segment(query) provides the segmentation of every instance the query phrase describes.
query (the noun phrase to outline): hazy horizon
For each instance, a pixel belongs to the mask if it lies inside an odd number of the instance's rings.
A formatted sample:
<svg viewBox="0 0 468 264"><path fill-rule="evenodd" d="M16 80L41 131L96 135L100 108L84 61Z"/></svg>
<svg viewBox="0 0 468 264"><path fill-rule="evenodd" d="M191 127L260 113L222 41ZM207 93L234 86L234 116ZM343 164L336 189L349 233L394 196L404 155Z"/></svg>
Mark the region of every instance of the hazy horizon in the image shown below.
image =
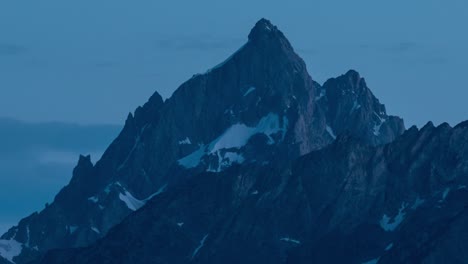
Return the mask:
<svg viewBox="0 0 468 264"><path fill-rule="evenodd" d="M0 200L5 202L0 204L0 234L4 232L9 228L18 223L19 220L35 212L43 209L46 202L52 202L55 196L71 179L73 169L76 165L80 154L86 155L90 154L92 161L96 162L121 129L121 126L99 125L82 126L63 123L47 123L35 124L20 122L13 120L7 120L0 118L0 130L2 134L0 138L0 186L4 187L0 194Z"/></svg>

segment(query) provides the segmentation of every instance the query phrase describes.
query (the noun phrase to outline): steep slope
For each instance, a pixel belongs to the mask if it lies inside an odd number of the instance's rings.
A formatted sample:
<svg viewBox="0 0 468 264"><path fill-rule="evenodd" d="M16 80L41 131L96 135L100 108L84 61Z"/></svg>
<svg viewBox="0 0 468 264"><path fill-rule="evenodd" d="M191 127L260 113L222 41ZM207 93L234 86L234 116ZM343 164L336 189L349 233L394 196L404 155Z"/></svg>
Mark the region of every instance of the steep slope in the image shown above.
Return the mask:
<svg viewBox="0 0 468 264"><path fill-rule="evenodd" d="M394 142L384 146L371 147L349 136L341 136L332 145L306 155L286 166L263 166L254 163L234 166L220 173L202 172L153 199L143 208L130 216L110 231L106 237L90 247L64 251L51 251L39 263L415 263L467 263L468 241L467 231L468 201L468 126L462 124L452 129L446 123L436 128L429 124L420 130L412 128Z"/></svg>
<svg viewBox="0 0 468 264"><path fill-rule="evenodd" d="M374 145L391 141L403 132L404 128L402 119L387 116L385 109L372 94L361 77L353 71L337 79L342 81L331 81L322 87L311 79L303 61L295 52L283 33L266 20L262 18L249 33L248 42L227 60L203 74L198 74L180 86L166 102L156 92L145 105L129 115L122 131L97 163L93 165L88 157L81 157L70 182L56 197L53 203L42 211L26 218L1 237L6 241L16 241L23 244L21 254L13 259L17 263L24 263L51 249L58 248L86 246L105 235L109 229L122 221L126 216L142 207L147 201L156 196L162 197L165 193L194 175L213 172L222 174L233 167L243 164L258 167L258 173L269 164L281 168L299 156L324 147L331 143L340 132L348 131L365 142ZM348 97L335 94L355 94L351 105ZM340 122L347 119L353 122Z"/></svg>
<svg viewBox="0 0 468 264"><path fill-rule="evenodd" d="M384 144L392 141L403 132L402 122L400 118L393 116L387 116L385 108L367 87L365 80L355 71L351 70L344 75L329 80L322 86L324 96L320 100L321 105L326 111L326 116L330 126L336 134L346 133L358 138L363 138L367 142L373 145ZM394 133L398 131L401 133Z"/></svg>

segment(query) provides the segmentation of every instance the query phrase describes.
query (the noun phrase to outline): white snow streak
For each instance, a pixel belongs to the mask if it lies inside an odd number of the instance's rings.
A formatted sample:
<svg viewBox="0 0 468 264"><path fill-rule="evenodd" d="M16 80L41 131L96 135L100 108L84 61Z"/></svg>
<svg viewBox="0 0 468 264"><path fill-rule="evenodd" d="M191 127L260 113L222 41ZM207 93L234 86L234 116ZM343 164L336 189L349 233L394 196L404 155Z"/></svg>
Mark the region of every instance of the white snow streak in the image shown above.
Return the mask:
<svg viewBox="0 0 468 264"><path fill-rule="evenodd" d="M203 247L206 240L208 236L208 234L206 234L202 239L200 242L199 246L196 248L195 249L192 254L192 259L196 256L200 249Z"/></svg>
<svg viewBox="0 0 468 264"><path fill-rule="evenodd" d="M380 227L386 231L394 231L403 221L406 213L403 212L406 207L406 205L407 204L403 203L400 208L398 214L392 219L388 216L385 214L383 215L381 220L380 221Z"/></svg>
<svg viewBox="0 0 468 264"><path fill-rule="evenodd" d="M95 233L100 234L100 230L99 229L95 227L91 227L91 228Z"/></svg>
<svg viewBox="0 0 468 264"><path fill-rule="evenodd" d="M390 243L385 249L385 251L388 251L393 248L393 243Z"/></svg>
<svg viewBox="0 0 468 264"><path fill-rule="evenodd" d="M117 169L119 171L124 168L124 167L128 161L131 157L132 155L139 145L140 144L141 136L147 127L149 125L144 125L146 126L143 126L140 132L137 137L136 136L135 142L132 148L123 162Z"/></svg>
<svg viewBox="0 0 468 264"><path fill-rule="evenodd" d="M135 211L142 207L142 206L146 204L146 202L155 196L158 195L164 191L167 185L162 186L158 191L146 198L147 199L140 200L134 197L131 193L124 189L124 193L120 193L119 196L120 200L124 202L130 210Z"/></svg>
<svg viewBox="0 0 468 264"><path fill-rule="evenodd" d="M178 142L179 145L190 144L192 144L189 138L187 136L185 139Z"/></svg>
<svg viewBox="0 0 468 264"><path fill-rule="evenodd" d="M287 237L284 237L279 240L281 241L288 242L296 244L300 244L302 243L298 240Z"/></svg>
<svg viewBox="0 0 468 264"><path fill-rule="evenodd" d="M120 200L122 200L130 210L135 211L142 207L144 204L144 202L135 198L131 193L125 190L123 194L121 192L119 195Z"/></svg>
<svg viewBox="0 0 468 264"><path fill-rule="evenodd" d="M334 132L331 127L327 125L326 128L326 130L330 136L334 139L336 139L336 136Z"/></svg>
<svg viewBox="0 0 468 264"><path fill-rule="evenodd" d="M246 96L252 92L257 88L254 87L250 87L244 94L243 96L245 97Z"/></svg>
<svg viewBox="0 0 468 264"><path fill-rule="evenodd" d="M380 134L380 129L381 127L385 122L386 121L385 118L380 117L378 114L374 112L375 116L379 119L378 123L375 124L373 129L373 133L375 136L379 136Z"/></svg>
<svg viewBox="0 0 468 264"><path fill-rule="evenodd" d="M443 193L442 196L442 200L445 200L449 193L450 192L450 188L446 188Z"/></svg>

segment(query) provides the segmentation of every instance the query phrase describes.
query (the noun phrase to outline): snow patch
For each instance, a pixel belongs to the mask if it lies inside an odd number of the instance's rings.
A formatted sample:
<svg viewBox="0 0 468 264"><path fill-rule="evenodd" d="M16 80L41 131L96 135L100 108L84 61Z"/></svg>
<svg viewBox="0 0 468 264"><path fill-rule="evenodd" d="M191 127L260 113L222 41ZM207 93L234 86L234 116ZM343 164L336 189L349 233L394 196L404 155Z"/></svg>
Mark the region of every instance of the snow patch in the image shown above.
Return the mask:
<svg viewBox="0 0 468 264"><path fill-rule="evenodd" d="M120 200L122 200L130 210L135 211L142 207L144 204L145 203L141 200L136 199L131 193L125 190L123 194L121 192L119 195Z"/></svg>
<svg viewBox="0 0 468 264"><path fill-rule="evenodd" d="M184 222L181 222L177 223L178 226L181 227L184 225Z"/></svg>
<svg viewBox="0 0 468 264"><path fill-rule="evenodd" d="M284 238L280 238L280 241L288 242L296 244L300 244L302 243L298 240L287 237L282 237Z"/></svg>
<svg viewBox="0 0 468 264"><path fill-rule="evenodd" d="M259 193L258 190L256 190L251 193L253 195L257 195Z"/></svg>
<svg viewBox="0 0 468 264"><path fill-rule="evenodd" d="M199 246L196 248L195 249L192 254L192 259L196 256L200 249L203 247L206 240L208 236L208 234L206 234L202 239L200 242Z"/></svg>
<svg viewBox="0 0 468 264"><path fill-rule="evenodd" d="M287 118L283 116L283 124L281 127L279 116L273 113L271 113L261 119L255 127L250 127L244 124L235 124L230 127L220 136L207 145L201 145L198 150L178 160L178 164L179 164L186 168L193 168L198 166L202 158L205 154L216 154L219 156L218 150L235 148L238 149L246 145L249 139L256 134L265 134L268 138L268 144L273 144L275 141L272 136L277 133L282 132L282 141L284 138L287 130L288 122ZM233 152L228 152L228 160L234 162L243 162L243 157Z"/></svg>
<svg viewBox="0 0 468 264"><path fill-rule="evenodd" d="M245 161L244 157L242 155L235 152L226 152L222 157L220 149L216 153L216 154L218 158L218 164L217 168L212 168L210 164L210 166L207 171L212 172L218 172L223 171L221 170L230 166L234 163L241 164Z"/></svg>
<svg viewBox="0 0 468 264"><path fill-rule="evenodd" d="M385 251L388 251L393 248L393 243L390 243L385 249Z"/></svg>
<svg viewBox="0 0 468 264"><path fill-rule="evenodd" d="M325 91L326 90L322 89L321 88L320 93L315 99L315 101L319 101L321 99L325 96Z"/></svg>
<svg viewBox="0 0 468 264"><path fill-rule="evenodd" d="M449 193L450 192L450 188L446 188L443 193L442 196L442 200L445 200Z"/></svg>
<svg viewBox="0 0 468 264"><path fill-rule="evenodd" d="M269 144L273 144L274 142L273 138L270 136L276 133L281 132L285 133L287 123L287 119L282 119L286 122L283 122L283 127L280 126L280 121L278 115L271 113L264 117L263 117L255 127L249 127L244 124L236 124L227 129L221 136L216 139L209 145L208 149L212 154L218 150L226 148L239 148L244 146L253 135L264 133L269 139Z"/></svg>
<svg viewBox="0 0 468 264"><path fill-rule="evenodd" d="M154 197L164 192L167 186L167 184L164 184L164 185L160 187L157 191L142 201L146 202L145 203Z"/></svg>
<svg viewBox="0 0 468 264"><path fill-rule="evenodd" d="M203 146L203 145L199 147L199 149L194 152L183 158L178 160L178 163L184 167L187 168L193 168L198 166L202 157L205 155L206 151L206 146Z"/></svg>
<svg viewBox="0 0 468 264"><path fill-rule="evenodd" d="M351 110L351 113L354 112L354 111L359 109L360 107L361 109L361 105L357 103L356 99L353 104L353 106Z"/></svg>
<svg viewBox="0 0 468 264"><path fill-rule="evenodd" d="M97 196L91 196L93 197L89 197L88 200L94 203L97 203L99 200Z"/></svg>
<svg viewBox="0 0 468 264"><path fill-rule="evenodd" d="M238 163L240 164L244 162L245 161L244 157L240 154L233 152L226 152L224 156L224 160L225 159L229 160L227 161L229 165L233 163Z"/></svg>
<svg viewBox="0 0 468 264"><path fill-rule="evenodd" d="M164 191L167 186L167 184L162 186L159 190L148 197L146 199L140 200L134 197L131 193L124 189L124 192L119 194L119 197L121 201L123 201L130 210L135 211L142 207L142 206L146 204L147 201L151 199L155 196L158 195Z"/></svg>
<svg viewBox="0 0 468 264"><path fill-rule="evenodd" d="M373 129L373 133L375 136L379 136L380 134L380 130L381 126L385 123L386 119L381 117L375 112L374 111L375 116L379 119L378 123L375 124Z"/></svg>
<svg viewBox="0 0 468 264"><path fill-rule="evenodd" d="M257 89L255 87L251 87L243 94L244 98L246 96L255 90Z"/></svg>
<svg viewBox="0 0 468 264"><path fill-rule="evenodd" d="M15 240L0 240L0 256L1 256L9 261L13 263L13 258L21 254L22 250L22 244Z"/></svg>
<svg viewBox="0 0 468 264"><path fill-rule="evenodd" d="M330 136L334 139L336 139L336 136L334 132L331 127L327 125L326 128L326 130Z"/></svg>
<svg viewBox="0 0 468 264"><path fill-rule="evenodd" d="M411 209L415 210L416 209L420 206L426 201L422 199L421 200L418 196L415 201L411 207Z"/></svg>
<svg viewBox="0 0 468 264"><path fill-rule="evenodd" d="M382 229L388 232L389 231L394 231L403 221L406 213L402 212L405 210L407 204L403 203L400 208L398 214L392 219L388 216L385 214L383 215L381 220L380 221L380 225Z"/></svg>
<svg viewBox="0 0 468 264"><path fill-rule="evenodd" d="M100 230L99 229L95 227L91 227L91 230L98 234L100 234Z"/></svg>
<svg viewBox="0 0 468 264"><path fill-rule="evenodd" d="M192 144L189 138L187 136L185 139L178 142L179 145L189 144L188 145Z"/></svg>

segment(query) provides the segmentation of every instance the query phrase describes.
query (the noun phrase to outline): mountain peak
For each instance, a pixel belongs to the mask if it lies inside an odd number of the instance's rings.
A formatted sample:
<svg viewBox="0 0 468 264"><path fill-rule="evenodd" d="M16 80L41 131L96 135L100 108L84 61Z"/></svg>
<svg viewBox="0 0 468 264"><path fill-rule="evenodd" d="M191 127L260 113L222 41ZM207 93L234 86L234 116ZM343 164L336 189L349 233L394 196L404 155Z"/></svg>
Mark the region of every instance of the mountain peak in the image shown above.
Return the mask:
<svg viewBox="0 0 468 264"><path fill-rule="evenodd" d="M278 39L285 39L285 37L281 31L268 20L264 18L261 18L255 25L250 32L248 37L249 41L254 41L269 40L277 38Z"/></svg>
<svg viewBox="0 0 468 264"><path fill-rule="evenodd" d="M273 30L277 30L276 26L275 26L268 20L264 18L263 18L259 20L252 29L249 35L249 39L256 36L264 34L267 34L273 31Z"/></svg>
<svg viewBox="0 0 468 264"><path fill-rule="evenodd" d="M359 80L361 77L359 73L360 72L355 71L357 70L350 69L345 75L347 77L355 80Z"/></svg>

